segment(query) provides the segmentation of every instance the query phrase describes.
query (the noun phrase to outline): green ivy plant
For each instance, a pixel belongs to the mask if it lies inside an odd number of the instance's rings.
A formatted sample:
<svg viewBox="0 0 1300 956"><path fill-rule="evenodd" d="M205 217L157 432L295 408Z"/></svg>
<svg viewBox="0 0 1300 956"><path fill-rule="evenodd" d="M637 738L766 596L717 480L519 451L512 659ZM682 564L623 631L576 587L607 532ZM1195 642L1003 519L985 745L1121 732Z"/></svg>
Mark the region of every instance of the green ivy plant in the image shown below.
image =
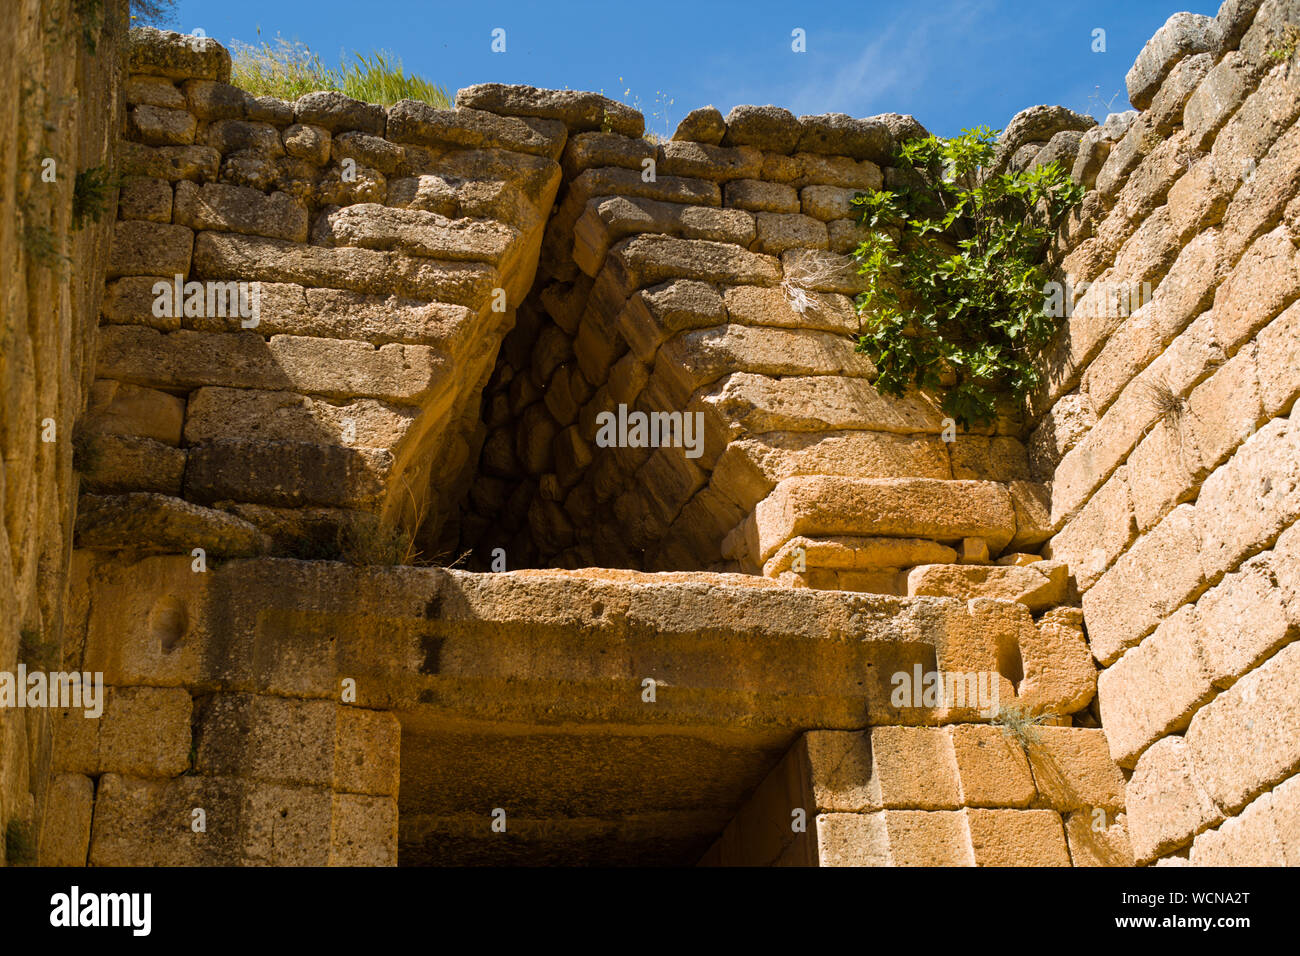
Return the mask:
<svg viewBox="0 0 1300 956"><path fill-rule="evenodd" d="M1042 374L1035 361L1062 321L1044 308L1047 273L1042 260L1048 241L1085 190L1054 162L1020 173L990 171L998 131L981 126L948 140L933 136L904 143L896 158L899 185L891 189L869 190L852 200L870 233L853 253L868 287L857 299L861 327L857 349L870 355L880 372L875 386L883 393L900 397L911 386L942 394L941 409L965 428L994 421L998 396L1021 399L1039 383Z"/></svg>

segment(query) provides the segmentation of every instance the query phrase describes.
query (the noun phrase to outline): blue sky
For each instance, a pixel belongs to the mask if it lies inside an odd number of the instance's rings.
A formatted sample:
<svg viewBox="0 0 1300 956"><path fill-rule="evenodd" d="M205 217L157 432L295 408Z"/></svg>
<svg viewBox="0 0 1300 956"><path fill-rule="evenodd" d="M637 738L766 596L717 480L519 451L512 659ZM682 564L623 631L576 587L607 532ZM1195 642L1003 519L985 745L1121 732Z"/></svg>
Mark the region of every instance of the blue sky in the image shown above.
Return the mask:
<svg viewBox="0 0 1300 956"><path fill-rule="evenodd" d="M642 109L653 131L668 134L690 109L711 103L726 113L733 105L774 103L800 113L845 112L858 117L887 112L912 113L932 131L946 136L982 123L1001 129L1018 110L1040 103L1057 103L1098 116L1129 108L1123 78L1143 44L1178 9L1213 15L1219 3L1182 0L1091 0L1085 3L1050 0L933 0L922 2L705 3L676 0L549 3L399 0L180 0L173 28L192 33L197 28L224 43L282 36L302 41L333 64L342 51L384 49L399 55L407 71L418 72L450 91L487 81L599 90ZM506 30L506 52L491 52L491 31ZM792 52L792 30L805 30L806 53ZM1095 29L1105 30L1105 52L1091 51Z"/></svg>

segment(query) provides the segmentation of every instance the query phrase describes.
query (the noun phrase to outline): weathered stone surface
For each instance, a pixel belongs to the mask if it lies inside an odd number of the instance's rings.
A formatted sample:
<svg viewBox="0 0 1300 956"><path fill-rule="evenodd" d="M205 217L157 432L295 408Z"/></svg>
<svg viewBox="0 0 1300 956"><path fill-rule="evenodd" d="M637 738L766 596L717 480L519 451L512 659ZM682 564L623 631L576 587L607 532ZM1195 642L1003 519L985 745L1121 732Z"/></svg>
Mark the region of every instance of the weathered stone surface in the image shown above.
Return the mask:
<svg viewBox="0 0 1300 956"><path fill-rule="evenodd" d="M562 165L565 177L575 179L583 172L590 169L614 166L640 171L647 168L646 160L653 160L657 154L656 146L642 139L631 139L611 132L588 132L575 134L568 139L563 156Z"/></svg>
<svg viewBox="0 0 1300 956"><path fill-rule="evenodd" d="M884 397L865 379L822 375L774 379L738 371L724 378L702 401L714 406L722 416L755 434L774 431L819 431L845 429L861 429L899 433L922 432L937 434L943 429L943 415L937 407L915 392L898 401Z"/></svg>
<svg viewBox="0 0 1300 956"><path fill-rule="evenodd" d="M1184 123L1189 143L1193 149L1204 149L1208 144L1210 139L1238 108L1250 92L1258 75L1258 68L1243 55L1234 51L1229 53L1212 68L1188 99L1183 111Z"/></svg>
<svg viewBox="0 0 1300 956"><path fill-rule="evenodd" d="M109 277L136 275L159 275L188 274L194 246L194 232L185 226L139 221L119 221L114 226L108 273Z"/></svg>
<svg viewBox="0 0 1300 956"><path fill-rule="evenodd" d="M800 194L803 211L806 215L824 221L851 218L856 210L851 201L861 191L839 187L814 185L804 187Z"/></svg>
<svg viewBox="0 0 1300 956"><path fill-rule="evenodd" d="M520 234L510 226L488 220L449 219L436 213L412 209L392 209L376 204L364 203L345 207L321 217L318 221L314 238L332 245L401 252L413 255L456 261L474 261L499 264Z"/></svg>
<svg viewBox="0 0 1300 956"><path fill-rule="evenodd" d="M227 500L247 501L281 507L316 505L373 509L378 505L386 489L386 482L393 467L393 454L386 449L349 448L317 442L235 439L216 439L190 449L185 475L185 498L205 505Z"/></svg>
<svg viewBox="0 0 1300 956"><path fill-rule="evenodd" d="M171 184L164 180L145 177L131 177L124 182L119 195L118 208L119 219L128 220L135 219L166 223L171 221L173 194Z"/></svg>
<svg viewBox="0 0 1300 956"><path fill-rule="evenodd" d="M1014 514L1005 488L995 483L967 481L946 482L927 479L865 480L825 477L796 477L785 480L757 507L752 525L751 553L764 562L784 542L795 535L892 535L935 538L939 540L978 536L996 543L998 550L1011 538L1014 528ZM909 505L900 509L894 504L906 495Z"/></svg>
<svg viewBox="0 0 1300 956"><path fill-rule="evenodd" d="M858 190L879 189L884 182L880 167L868 160L856 161L846 157L800 152L793 157L798 166L798 175L790 181L798 189L812 185L835 186Z"/></svg>
<svg viewBox="0 0 1300 956"><path fill-rule="evenodd" d="M870 377L874 372L873 364L845 338L823 332L767 328L761 329L740 325L728 325L723 327L685 332L673 338L660 349L655 363L655 375L684 399L703 386L711 384L739 367L757 375L777 376L826 374L839 376Z"/></svg>
<svg viewBox="0 0 1300 956"><path fill-rule="evenodd" d="M522 116L561 121L568 129L577 132L599 130L608 131L635 138L641 137L644 131L644 117L640 112L626 104L595 93L581 91L541 89L532 86L485 83L463 88L455 96L456 107L512 116Z"/></svg>
<svg viewBox="0 0 1300 956"><path fill-rule="evenodd" d="M685 116L679 124L672 137L674 141L698 142L713 145L719 144L726 132L726 124L721 112L711 105L693 110Z"/></svg>
<svg viewBox="0 0 1300 956"><path fill-rule="evenodd" d="M1118 113L1110 113L1102 124L1090 128L1082 132L1071 171L1074 179L1090 189L1095 184L1100 171L1115 143L1121 140L1138 115L1137 110Z"/></svg>
<svg viewBox="0 0 1300 956"><path fill-rule="evenodd" d="M1045 416L1031 435L1027 444L1027 449L1034 472L1040 477L1051 476L1065 454L1077 444L1096 422L1096 415L1087 396L1074 392L1061 397Z"/></svg>
<svg viewBox="0 0 1300 956"><path fill-rule="evenodd" d="M1196 506L1201 565L1207 579L1213 580L1268 544L1300 514L1300 482L1296 477L1296 469L1300 467L1300 430L1289 420L1275 419L1251 436L1228 462L1204 481Z"/></svg>
<svg viewBox="0 0 1300 956"><path fill-rule="evenodd" d="M730 244L653 235L643 235L624 240L611 248L610 259L617 259L628 278L627 285L632 289L680 278L707 281L727 281L743 284L776 285L780 277L780 266L774 258L750 252Z"/></svg>
<svg viewBox="0 0 1300 956"><path fill-rule="evenodd" d="M949 729L961 787L961 804L968 807L1013 808L1027 808L1034 799L1037 793L1024 750L1018 743L996 727L977 724L958 724Z"/></svg>
<svg viewBox="0 0 1300 956"><path fill-rule="evenodd" d="M1041 805L1060 811L1092 810L1097 807L1115 813L1124 808L1125 788L1124 777L1111 760L1104 730L1097 728L1045 726L1037 730L1037 741L1028 747L1028 761L1033 773Z"/></svg>
<svg viewBox="0 0 1300 956"><path fill-rule="evenodd" d="M1263 794L1242 811L1240 815L1224 821L1221 826L1198 835L1193 843L1189 857L1190 865L1199 867L1260 866L1281 867L1287 865L1287 839L1291 834L1280 826L1284 821L1278 819L1274 804L1274 796L1272 792Z"/></svg>
<svg viewBox="0 0 1300 956"><path fill-rule="evenodd" d="M1055 133L1067 130L1084 131L1096 125L1096 121L1090 117L1073 111L1061 106L1032 106L1017 113L1008 123L999 140L993 163L995 169L1007 164L1012 156L1024 145L1034 142L1047 143Z"/></svg>
<svg viewBox="0 0 1300 956"><path fill-rule="evenodd" d="M1300 190L1300 125L1294 125L1273 144L1252 176L1247 168L1243 177L1245 181L1229 205L1223 219L1224 255L1227 260L1238 258L1249 244L1267 231L1279 218L1284 219L1293 237L1297 227L1297 205L1293 199Z"/></svg>
<svg viewBox="0 0 1300 956"><path fill-rule="evenodd" d="M1256 355L1258 378L1264 414L1271 417L1278 416L1290 410L1300 393L1300 302L1292 306L1260 332L1256 341L1258 348Z"/></svg>
<svg viewBox="0 0 1300 956"><path fill-rule="evenodd" d="M1097 413L1103 413L1134 377L1164 350L1167 345L1213 302L1216 282L1219 278L1219 236L1212 230L1197 236L1182 249L1167 275L1151 293L1138 290L1141 304L1112 335L1084 373L1081 384Z"/></svg>
<svg viewBox="0 0 1300 956"><path fill-rule="evenodd" d="M266 542L253 525L233 516L172 497L147 492L110 496L83 495L79 502L76 524L76 542L78 547L105 550L145 550L188 554L195 547L203 548L210 555L231 557L249 555L265 550Z"/></svg>
<svg viewBox="0 0 1300 956"><path fill-rule="evenodd" d="M586 208L586 204L591 198L612 196L635 197L696 205L721 206L721 190L715 182L683 177L659 176L652 182L645 182L639 173L630 169L607 167L586 170L571 183L563 207L571 207L571 218L576 220ZM563 208L552 221L553 225L564 213Z"/></svg>
<svg viewBox="0 0 1300 956"><path fill-rule="evenodd" d="M293 105L271 96L255 96L249 95L244 98L244 114L247 119L258 122L267 122L279 127L288 125L293 122L295 114Z"/></svg>
<svg viewBox="0 0 1300 956"><path fill-rule="evenodd" d="M1167 615L1200 590L1205 578L1195 556L1201 545L1197 522L1203 515L1198 507L1180 505L1167 515L1152 531L1140 538L1083 596L1083 608L1089 624L1089 635L1094 653L1103 665L1109 665L1127 648L1139 642Z"/></svg>
<svg viewBox="0 0 1300 956"><path fill-rule="evenodd" d="M827 223L830 251L837 253L854 253L860 245L869 238L870 229L864 224L852 219L831 220Z"/></svg>
<svg viewBox="0 0 1300 956"><path fill-rule="evenodd" d="M728 315L722 299L710 284L693 280L679 279L652 286L631 296L616 317L617 326L639 360L650 363L664 341L677 332L689 329L717 327L727 324Z"/></svg>
<svg viewBox="0 0 1300 956"><path fill-rule="evenodd" d="M890 131L896 145L901 145L909 140L925 138L930 134L923 125L910 114L884 113L870 118L882 122Z"/></svg>
<svg viewBox="0 0 1300 956"><path fill-rule="evenodd" d="M898 866L970 866L974 864L970 833L964 811L930 811L890 810L874 815L882 820L887 840L889 865ZM854 855L835 865L872 865L860 856ZM874 841L862 840L864 847L875 847Z"/></svg>
<svg viewBox="0 0 1300 956"><path fill-rule="evenodd" d="M192 392L185 422L185 439L190 446L220 439L245 439L275 441L309 440L365 448L395 448L400 445L418 416L418 408L398 406L370 399L356 399L338 404L288 392L238 388L204 387Z"/></svg>
<svg viewBox="0 0 1300 956"><path fill-rule="evenodd" d="M1052 136L1045 146L1037 152L1029 168L1033 168L1054 163L1062 170L1068 172L1072 170L1079 150L1083 132L1078 130L1062 130Z"/></svg>
<svg viewBox="0 0 1300 956"><path fill-rule="evenodd" d="M317 247L273 239L204 231L194 244L196 267L209 277L284 282L343 289L374 294L393 294L480 307L497 283L497 271L485 263L446 263L417 256L406 256L401 253L352 247Z"/></svg>
<svg viewBox="0 0 1300 956"><path fill-rule="evenodd" d="M356 131L347 131L332 135L330 155L335 162L341 164L349 158L358 165L376 169L387 175L393 175L405 163L406 155L403 147L395 145L380 137Z"/></svg>
<svg viewBox="0 0 1300 956"><path fill-rule="evenodd" d="M171 109L184 109L186 105L186 96L171 79L158 76L137 75L124 78L122 92L125 102L131 105L144 104ZM212 82L210 81L192 81L196 82Z"/></svg>
<svg viewBox="0 0 1300 956"><path fill-rule="evenodd" d="M801 214L781 214L761 212L756 214L757 226L757 251L777 256L789 249L827 249L829 242L825 225L816 219Z"/></svg>
<svg viewBox="0 0 1300 956"><path fill-rule="evenodd" d="M890 160L893 146L893 138L887 125L877 118L857 119L838 112L812 116L801 116L798 121L801 131L796 148L800 152L825 154L863 159L883 164Z"/></svg>
<svg viewBox="0 0 1300 956"><path fill-rule="evenodd" d="M1236 813L1258 794L1296 772L1300 765L1300 744L1290 728L1294 726L1300 705L1293 690L1300 673L1300 643L1291 643L1200 710L1192 720L1185 736L1195 771L1205 790L1226 813Z"/></svg>
<svg viewBox="0 0 1300 956"><path fill-rule="evenodd" d="M329 131L319 126L295 123L284 130L281 136L286 151L290 156L303 159L316 165L323 165L329 161L332 147L332 138Z"/></svg>
<svg viewBox="0 0 1300 956"><path fill-rule="evenodd" d="M142 104L134 107L129 113L130 131L139 141L152 146L185 145L194 143L197 123L193 115L186 111Z"/></svg>
<svg viewBox="0 0 1300 956"><path fill-rule="evenodd" d="M1248 561L1201 597L1197 604L1197 634L1206 671L1217 687L1227 688L1239 677L1265 660L1296 636L1295 611L1288 607L1287 597L1279 587L1275 570L1287 558L1267 552Z"/></svg>
<svg viewBox="0 0 1300 956"><path fill-rule="evenodd" d="M189 111L201 120L246 119L246 105L249 95L242 90L227 83L204 79L186 79L182 85L184 92L180 106L188 106Z"/></svg>
<svg viewBox="0 0 1300 956"><path fill-rule="evenodd" d="M1222 820L1222 814L1201 784L1193 767L1192 755L1183 737L1171 736L1158 741L1139 760L1127 788L1127 806L1128 826L1136 861L1144 864L1185 844L1198 833Z"/></svg>
<svg viewBox="0 0 1300 956"><path fill-rule="evenodd" d="M215 150L207 146L166 146L154 147L125 142L120 144L120 163L123 174L153 177L174 182L183 179L195 180L216 179L222 156Z"/></svg>
<svg viewBox="0 0 1300 956"><path fill-rule="evenodd" d="M94 433L149 438L164 444L175 446L180 444L182 427L186 412L186 400L158 390L101 378L93 383L83 427Z"/></svg>
<svg viewBox="0 0 1300 956"><path fill-rule="evenodd" d="M907 595L912 596L945 596L966 599L984 597L1020 602L1035 612L1066 602L1068 568L1062 563L1042 562L1037 565L1021 567L987 567L951 564L925 565L913 568L907 575Z"/></svg>
<svg viewBox="0 0 1300 956"><path fill-rule="evenodd" d="M753 146L722 147L705 144L673 141L660 143L658 150L658 170L664 174L718 181L757 178L761 173L763 153Z"/></svg>
<svg viewBox="0 0 1300 956"><path fill-rule="evenodd" d="M1214 300L1215 331L1224 348L1230 353L1235 352L1247 339L1300 295L1300 256L1286 228L1279 226L1255 242L1217 289Z"/></svg>
<svg viewBox="0 0 1300 956"><path fill-rule="evenodd" d="M181 331L165 338L150 330L124 327L108 330L99 358L102 376L166 386L228 385L250 388L298 388L320 394L333 394L345 397L366 396L399 401L425 395L441 378L442 360L428 347L391 344L376 349L364 343L290 336L273 336L270 342L251 332L218 335Z"/></svg>
<svg viewBox="0 0 1300 956"><path fill-rule="evenodd" d="M610 245L630 235L649 233L730 243L746 248L754 242L756 230L753 216L743 211L701 206L690 206L641 198L616 197L589 201L587 210L575 225L573 259L586 274L594 276L598 273Z"/></svg>
<svg viewBox="0 0 1300 956"><path fill-rule="evenodd" d="M1063 458L1053 474L1052 522L1059 523L1075 515L1093 492L1120 465L1149 429L1164 416L1174 414L1164 405L1185 397L1191 386L1225 358L1214 334L1215 316L1210 311L1199 317L1156 359L1125 387L1117 399L1085 437Z"/></svg>
<svg viewBox="0 0 1300 956"><path fill-rule="evenodd" d="M1178 61L1189 55L1214 50L1219 40L1219 35L1213 18L1187 13L1174 13L1145 45L1126 76L1126 86L1130 101L1139 109L1147 109L1160 86Z"/></svg>
<svg viewBox="0 0 1300 956"><path fill-rule="evenodd" d="M175 221L196 230L216 229L301 242L307 239L308 218L306 209L284 193L276 192L268 196L259 191L245 187L214 183L199 185L183 180L176 188Z"/></svg>
<svg viewBox="0 0 1300 956"><path fill-rule="evenodd" d="M956 552L951 548L933 541L919 538L877 538L840 536L825 538L807 538L800 536L787 541L764 565L763 574L768 577L777 577L799 558L810 567L861 570L883 568L898 568L933 562L953 563L956 559Z"/></svg>
<svg viewBox="0 0 1300 956"><path fill-rule="evenodd" d="M151 777L175 776L190 768L192 700L184 688L111 687L106 689L102 715L89 719L83 710L77 708L54 711L55 736L54 765L60 770L97 776L104 772L123 773Z"/></svg>
<svg viewBox="0 0 1300 956"><path fill-rule="evenodd" d="M722 141L723 146L755 146L772 153L787 154L794 152L803 134L799 121L787 110L774 106L735 106L726 117L727 131Z"/></svg>
<svg viewBox="0 0 1300 956"><path fill-rule="evenodd" d="M799 193L792 187L786 184L767 182L755 179L743 179L728 181L724 188L724 202L725 206L748 210L781 213L794 213L800 210Z"/></svg>
<svg viewBox="0 0 1300 956"><path fill-rule="evenodd" d="M129 73L156 75L182 79L199 78L228 82L231 71L231 58L225 48L211 38L186 35L146 26L130 30L128 34L126 68Z"/></svg>
<svg viewBox="0 0 1300 956"><path fill-rule="evenodd" d="M397 789L398 724L392 715L343 706L330 701L303 701L258 695L232 694L215 696L202 710L196 722L196 770L210 776L230 775L290 785L324 786L339 791L393 796Z"/></svg>
<svg viewBox="0 0 1300 956"><path fill-rule="evenodd" d="M215 121L208 125L204 135L205 145L216 149L225 156L245 150L273 159L284 153L278 130L271 124L232 119Z"/></svg>
<svg viewBox="0 0 1300 956"><path fill-rule="evenodd" d="M1135 864L1130 838L1127 829L1127 819L1125 814L1119 814L1102 829L1096 827L1097 820L1092 812L1076 812L1066 817L1066 832L1072 867L1129 867Z"/></svg>
<svg viewBox="0 0 1300 956"><path fill-rule="evenodd" d="M474 149L495 148L515 151L558 160L563 149L566 133L565 125L557 120L538 118L519 118L470 109L442 110L418 101L402 100L388 109L387 138L393 142L432 146L448 146ZM326 122L318 122L310 116L300 116L299 122L312 122L330 128Z"/></svg>
<svg viewBox="0 0 1300 956"><path fill-rule="evenodd" d="M385 111L383 107L354 100L337 91L320 91L304 94L294 104L296 123L320 127L332 133L345 130L356 130L381 136L385 134L386 122Z"/></svg>
<svg viewBox="0 0 1300 956"><path fill-rule="evenodd" d="M718 460L713 473L715 485L747 511L783 479L800 475L834 475L868 478L913 477L948 478L950 474L943 452L942 442L932 437L856 431L833 431L829 432L767 432L759 436L741 438L731 442ZM892 567L956 561L955 552L945 547L939 555L917 555L916 560Z"/></svg>
<svg viewBox="0 0 1300 956"><path fill-rule="evenodd" d="M1220 43L1219 50L1225 51L1234 49L1251 26L1257 12L1264 0L1223 0L1215 18Z"/></svg>
<svg viewBox="0 0 1300 956"><path fill-rule="evenodd" d="M855 295L865 290L866 279L857 271L857 263L851 256L833 254L822 249L789 249L781 254L781 267L788 286L806 291L832 292L849 295Z"/></svg>
<svg viewBox="0 0 1300 956"><path fill-rule="evenodd" d="M1120 766L1131 768L1144 750L1163 735L1183 730L1197 709L1214 696L1213 676L1203 656L1203 634L1194 605L1185 605L1160 623L1154 633L1101 673L1098 678L1098 696L1112 756Z"/></svg>
<svg viewBox="0 0 1300 956"><path fill-rule="evenodd" d="M364 843L370 848L381 847L370 854L358 853L363 835L353 812L343 800L348 794L335 795L325 788L287 787L230 777L183 776L172 780L150 780L107 774L101 781L96 801L95 824L88 860L93 866L150 865L270 865L293 866L384 862L384 855L395 856L395 805L386 816L373 801L365 807L380 822L376 832L365 833ZM237 820L240 824L206 834L192 834L186 822L193 806L207 809L209 819ZM159 828L148 823L161 819L182 821L175 826Z"/></svg>
<svg viewBox="0 0 1300 956"><path fill-rule="evenodd" d="M136 491L148 491L180 496L182 479L187 460L187 452L147 438L128 436L96 435L83 437L76 450L83 491L107 494Z"/></svg>
<svg viewBox="0 0 1300 956"><path fill-rule="evenodd" d="M79 867L86 865L90 836L94 799L94 781L85 775L60 773L51 776L46 801L37 862L42 866Z"/></svg>
<svg viewBox="0 0 1300 956"><path fill-rule="evenodd" d="M887 866L892 862L884 813L828 813L819 815L814 820L814 828L817 841L813 857L819 866Z"/></svg>
<svg viewBox="0 0 1300 956"><path fill-rule="evenodd" d="M1049 810L969 809L962 812L967 816L975 866L1067 866L1070 862L1061 816Z"/></svg>
<svg viewBox="0 0 1300 956"><path fill-rule="evenodd" d="M856 333L858 325L857 316L852 303L847 297L831 293L808 293L804 299L795 301L781 288L739 285L727 287L724 294L727 313L733 323L749 325L789 328L806 328L852 335Z"/></svg>

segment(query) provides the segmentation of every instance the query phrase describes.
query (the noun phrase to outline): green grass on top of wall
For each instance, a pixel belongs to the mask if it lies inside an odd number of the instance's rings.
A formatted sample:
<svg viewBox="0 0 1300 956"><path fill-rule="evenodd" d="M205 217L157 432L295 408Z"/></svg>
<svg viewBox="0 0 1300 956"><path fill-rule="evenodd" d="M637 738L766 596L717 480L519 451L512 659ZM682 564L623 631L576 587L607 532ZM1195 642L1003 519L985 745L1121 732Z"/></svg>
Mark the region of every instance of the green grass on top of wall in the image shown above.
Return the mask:
<svg viewBox="0 0 1300 956"><path fill-rule="evenodd" d="M354 99L387 106L403 99L419 100L440 108L450 108L451 100L446 90L417 75L405 73L400 59L385 51L375 51L367 56L356 52L353 63L343 60L337 68L327 67L321 57L299 41L289 41L277 35L273 43L263 42L257 45L235 42L232 46L232 84L254 95L264 95L291 101L308 92L324 90L336 90Z"/></svg>

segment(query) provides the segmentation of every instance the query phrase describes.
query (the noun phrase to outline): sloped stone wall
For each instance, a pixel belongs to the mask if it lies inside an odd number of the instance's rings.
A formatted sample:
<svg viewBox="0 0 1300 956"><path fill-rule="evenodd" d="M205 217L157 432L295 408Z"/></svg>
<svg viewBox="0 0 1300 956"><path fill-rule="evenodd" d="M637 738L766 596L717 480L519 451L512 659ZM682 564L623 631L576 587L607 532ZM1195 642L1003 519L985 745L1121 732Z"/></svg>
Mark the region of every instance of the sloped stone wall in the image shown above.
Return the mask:
<svg viewBox="0 0 1300 956"><path fill-rule="evenodd" d="M112 217L110 189L107 215L98 220L90 203L78 209L73 199L79 172L110 179L120 116L118 65L126 29L126 2L99 3L88 17L80 5L52 0L11 0L0 9L0 195L0 523L0 672L13 675L18 668L57 669L63 653L70 539L78 483L73 470L73 425L84 406L94 354L96 318ZM51 734L48 710L0 707L0 863L6 862L6 842L26 855L40 842L39 824L47 804ZM89 791L79 791L78 798L89 802Z"/></svg>
<svg viewBox="0 0 1300 956"><path fill-rule="evenodd" d="M1080 295L1052 363L1050 388L1039 398L1030 445L1042 477L1052 480L1050 556L1067 563L1080 591L1090 645L1100 666L1099 711L1113 759L1126 770L1129 831L1137 863L1222 865L1300 863L1296 676L1300 653L1300 544L1295 403L1300 387L1300 73L1294 45L1300 10L1294 2L1229 0L1214 19L1178 13L1149 43L1128 76L1130 97L1141 112L1106 125L1127 129L1114 143L1078 157L1096 186L1061 237L1058 263ZM1134 310L1107 308L1107 298L1148 282L1153 294L1131 298Z"/></svg>
<svg viewBox="0 0 1300 956"><path fill-rule="evenodd" d="M270 552L326 557L402 534L407 542L396 558L434 549L447 504L463 486L480 390L528 286L560 173L557 162L568 131L555 119L508 119L472 110L444 111L408 100L386 109L330 93L310 93L293 104L252 96L229 85L230 55L215 42L147 29L131 31L123 168L125 180L105 292L96 379L82 434L88 463L78 529L80 546L110 550L145 542L157 550L203 548L216 556ZM228 283L249 293L242 314L221 296ZM428 541L410 545L420 528L431 529Z"/></svg>

